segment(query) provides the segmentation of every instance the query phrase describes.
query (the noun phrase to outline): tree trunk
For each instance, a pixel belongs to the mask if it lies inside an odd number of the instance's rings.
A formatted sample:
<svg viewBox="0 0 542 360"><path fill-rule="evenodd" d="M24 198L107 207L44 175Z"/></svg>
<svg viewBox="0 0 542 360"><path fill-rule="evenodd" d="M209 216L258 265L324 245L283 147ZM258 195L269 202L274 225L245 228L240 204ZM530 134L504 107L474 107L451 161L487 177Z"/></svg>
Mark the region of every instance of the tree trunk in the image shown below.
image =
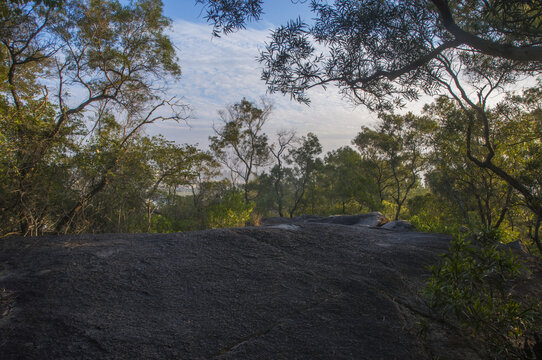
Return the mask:
<svg viewBox="0 0 542 360"><path fill-rule="evenodd" d="M397 203L397 209L396 211L394 220L399 220L399 216L402 208L402 203Z"/></svg>
<svg viewBox="0 0 542 360"><path fill-rule="evenodd" d="M541 224L542 218L542 208L540 208L536 216L535 227L533 237L533 241L536 245L537 246L540 253L542 256L542 244L539 237L539 229Z"/></svg>
<svg viewBox="0 0 542 360"><path fill-rule="evenodd" d="M59 233L67 233L69 230L72 222L75 217L79 212L86 204L93 197L98 193L106 186L107 182L107 178L105 176L98 184L73 207L67 214L62 217L55 227L55 231Z"/></svg>

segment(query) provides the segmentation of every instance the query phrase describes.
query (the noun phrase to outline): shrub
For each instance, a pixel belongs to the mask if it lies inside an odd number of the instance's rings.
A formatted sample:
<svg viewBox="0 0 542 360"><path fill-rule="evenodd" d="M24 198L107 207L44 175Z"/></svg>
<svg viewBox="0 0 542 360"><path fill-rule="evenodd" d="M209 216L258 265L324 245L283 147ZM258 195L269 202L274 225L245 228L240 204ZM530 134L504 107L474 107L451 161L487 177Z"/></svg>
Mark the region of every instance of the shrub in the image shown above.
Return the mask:
<svg viewBox="0 0 542 360"><path fill-rule="evenodd" d="M209 218L208 223L210 228L222 228L244 226L249 220L254 207L253 204L246 204L243 197L242 193L236 190L231 190L224 194L224 195L220 202L209 206L208 213Z"/></svg>
<svg viewBox="0 0 542 360"><path fill-rule="evenodd" d="M521 262L510 251L506 251L493 242L481 240L479 248L459 236L452 243L449 253L442 256L442 262L430 268L432 275L427 284L425 295L431 307L445 316L452 316L460 322L467 333L482 339L487 346L486 352L489 358L501 359L528 359L529 357L524 346L528 341L530 335L535 333L541 324L540 305L534 300L511 293L512 286L526 271Z"/></svg>
<svg viewBox="0 0 542 360"><path fill-rule="evenodd" d="M168 233L172 232L172 224L170 220L166 217L162 215L158 214L153 214L151 218L151 232L154 233Z"/></svg>
<svg viewBox="0 0 542 360"><path fill-rule="evenodd" d="M447 223L440 215L430 211L424 210L412 216L409 220L416 229L416 230L424 232L441 233L449 233L447 234L456 233L460 229L460 225L456 223Z"/></svg>

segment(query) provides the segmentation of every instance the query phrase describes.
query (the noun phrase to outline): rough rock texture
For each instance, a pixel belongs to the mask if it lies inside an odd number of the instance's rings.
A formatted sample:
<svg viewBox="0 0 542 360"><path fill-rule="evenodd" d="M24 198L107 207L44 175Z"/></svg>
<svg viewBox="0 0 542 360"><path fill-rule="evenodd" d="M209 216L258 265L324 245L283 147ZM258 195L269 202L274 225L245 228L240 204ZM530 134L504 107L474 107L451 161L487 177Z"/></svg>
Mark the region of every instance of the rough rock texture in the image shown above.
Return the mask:
<svg viewBox="0 0 542 360"><path fill-rule="evenodd" d="M381 226L389 221L386 216L379 212L370 212L372 213L357 215L335 216L328 217L323 219L317 222L346 225L371 226Z"/></svg>
<svg viewBox="0 0 542 360"><path fill-rule="evenodd" d="M411 231L415 230L413 225L409 222L404 220L396 220L383 224L381 228L385 229L397 231Z"/></svg>
<svg viewBox="0 0 542 360"><path fill-rule="evenodd" d="M439 254L447 250L449 239L443 236L410 232L395 232L383 229L299 221L256 228L242 228L162 235L141 234L135 235L116 234L46 237L35 239L12 238L0 240L0 359L430 359L435 358L462 359L477 358L473 346L460 339L445 325L433 320L419 294L427 273L426 266L436 261Z"/></svg>
<svg viewBox="0 0 542 360"><path fill-rule="evenodd" d="M372 226L374 227L381 226L389 222L389 219L383 214L379 212L371 212L371 213L355 215L339 215L326 217L311 215L305 215L293 218L293 219L276 217L272 218L266 218L262 219L262 224L267 225L272 225L288 223L311 222L346 225L367 226Z"/></svg>

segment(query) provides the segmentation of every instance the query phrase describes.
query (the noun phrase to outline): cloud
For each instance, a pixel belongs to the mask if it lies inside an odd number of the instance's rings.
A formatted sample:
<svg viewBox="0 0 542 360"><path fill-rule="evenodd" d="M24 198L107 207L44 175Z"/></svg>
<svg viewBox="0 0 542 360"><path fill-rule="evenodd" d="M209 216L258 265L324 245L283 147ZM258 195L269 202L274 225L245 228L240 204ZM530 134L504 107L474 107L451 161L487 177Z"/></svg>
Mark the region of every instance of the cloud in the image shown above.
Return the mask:
<svg viewBox="0 0 542 360"><path fill-rule="evenodd" d="M212 134L212 123L218 121L217 111L244 98L254 101L267 94L264 82L260 80L261 67L256 59L268 36L270 30L261 30L249 29L220 38L213 38L209 25L195 23L184 20L176 20L169 35L177 48L183 74L180 81L170 84L169 94L183 98L194 110L193 118L189 122L190 128L182 124L178 126L166 123L158 124L147 131L152 134L161 133L168 138L181 143L198 143L205 148L208 144L207 137ZM287 97L277 94L267 96L274 104L274 110L265 130L271 135L280 129L295 129L300 136L312 131L318 136L326 151L349 144L363 125L374 123L377 117L360 107L356 108L343 99L332 86L325 91L321 89L313 89L308 93L312 101L310 107L292 101Z"/></svg>

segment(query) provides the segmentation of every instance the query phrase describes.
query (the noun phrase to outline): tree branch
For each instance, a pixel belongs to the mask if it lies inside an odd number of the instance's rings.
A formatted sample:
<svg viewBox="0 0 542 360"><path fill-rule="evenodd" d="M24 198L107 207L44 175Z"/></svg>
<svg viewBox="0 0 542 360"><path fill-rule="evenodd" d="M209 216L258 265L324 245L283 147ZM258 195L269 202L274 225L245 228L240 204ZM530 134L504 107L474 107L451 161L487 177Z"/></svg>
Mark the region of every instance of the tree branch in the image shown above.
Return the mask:
<svg viewBox="0 0 542 360"><path fill-rule="evenodd" d="M542 46L530 46L520 47L506 44L502 44L481 38L462 29L458 26L454 20L447 0L430 0L438 9L440 16L440 20L445 29L454 36L455 40L461 43L469 46L487 55L494 56L517 61L531 61L538 62L542 61Z"/></svg>

